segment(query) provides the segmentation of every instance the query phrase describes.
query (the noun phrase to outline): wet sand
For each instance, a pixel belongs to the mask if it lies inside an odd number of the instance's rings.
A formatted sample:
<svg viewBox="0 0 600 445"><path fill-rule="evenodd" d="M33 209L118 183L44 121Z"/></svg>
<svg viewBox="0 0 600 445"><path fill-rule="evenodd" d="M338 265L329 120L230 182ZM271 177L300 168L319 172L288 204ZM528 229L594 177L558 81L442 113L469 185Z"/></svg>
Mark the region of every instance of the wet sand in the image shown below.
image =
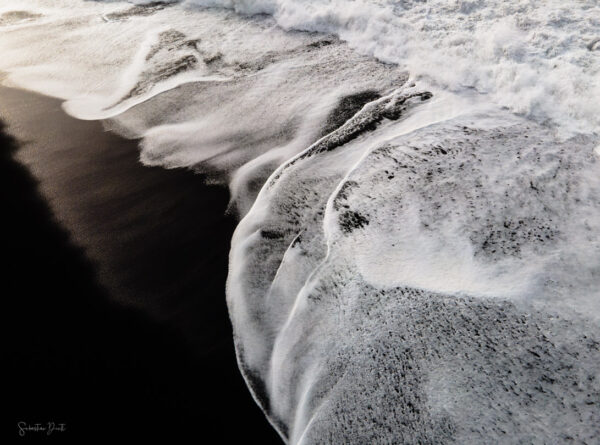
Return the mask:
<svg viewBox="0 0 600 445"><path fill-rule="evenodd" d="M225 188L205 185L202 178L189 171L143 167L138 161L137 141L125 140L105 131L100 122L75 120L64 113L58 100L14 89L0 88L0 118L5 126L0 134L2 173L2 255L9 266L4 270L5 298L9 304L3 313L9 330L10 418L15 435L18 431L17 423L66 422L67 432L53 432L78 439L168 436L172 439L190 437L202 443L212 434L214 443L281 443L252 399L236 366L224 293L229 242L236 221L224 215L229 195Z"/></svg>

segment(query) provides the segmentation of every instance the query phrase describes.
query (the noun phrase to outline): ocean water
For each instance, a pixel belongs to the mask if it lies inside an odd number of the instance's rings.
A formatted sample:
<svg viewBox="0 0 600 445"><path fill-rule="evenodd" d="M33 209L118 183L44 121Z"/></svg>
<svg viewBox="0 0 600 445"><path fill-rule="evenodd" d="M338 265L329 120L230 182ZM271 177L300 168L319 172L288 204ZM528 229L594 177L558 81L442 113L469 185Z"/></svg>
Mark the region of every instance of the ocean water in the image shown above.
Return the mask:
<svg viewBox="0 0 600 445"><path fill-rule="evenodd" d="M231 209L241 219L232 241L227 295L240 368L256 400L280 435L289 443L372 443L593 442L600 432L599 326L600 300L600 5L595 1L526 1L242 0L163 3L66 0L27 0L0 4L0 70L7 74L2 82L61 98L66 112L81 119L102 119L106 127L126 137L140 138L140 161L148 165L191 168L231 187Z"/></svg>

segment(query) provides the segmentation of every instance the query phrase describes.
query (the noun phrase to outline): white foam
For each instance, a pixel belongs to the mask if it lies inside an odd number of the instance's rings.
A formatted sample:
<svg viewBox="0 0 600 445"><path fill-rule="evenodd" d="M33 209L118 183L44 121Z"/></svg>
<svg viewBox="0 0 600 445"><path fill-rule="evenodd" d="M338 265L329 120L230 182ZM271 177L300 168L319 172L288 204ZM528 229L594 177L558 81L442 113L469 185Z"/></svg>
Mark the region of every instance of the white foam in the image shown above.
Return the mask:
<svg viewBox="0 0 600 445"><path fill-rule="evenodd" d="M220 6L247 14L271 14L282 28L335 33L362 52L403 67L423 83L460 93L472 88L485 95L493 102L541 122L551 122L566 137L576 132L597 133L600 123L596 106L600 98L600 63L595 43L599 34L600 6L592 0L567 5L558 1L540 3L526 0L498 1L484 3L471 1L397 2L381 0L348 0L298 2L293 0L240 1L236 0L188 0L186 5ZM152 15L124 20L106 21L100 18L127 8L123 2L85 2L70 0L49 3L42 0L26 0L19 7L43 13L42 19L6 27L3 31L3 60L0 69L13 73L10 80L21 85L67 99L78 99L68 110L85 118L102 117L108 113L94 112L94 105L102 105L120 89L133 82L141 67L139 57L149 40L146 36L161 26L169 26L202 33L206 36L217 32L214 13L212 23L202 11L186 11L179 6L167 8ZM252 28L240 23L248 34L246 39L235 38L229 43L237 45L239 52L262 46L252 37ZM209 78L201 72L186 73L178 82L172 79L154 90L154 94L176 86L180 83ZM291 42L279 35L269 41L270 51L277 51ZM219 34L230 40L232 28L226 26ZM127 107L114 108L112 116ZM18 51L24 44L30 51ZM217 40L209 38L210 46Z"/></svg>
<svg viewBox="0 0 600 445"><path fill-rule="evenodd" d="M600 266L600 164L591 155L592 140L585 137L558 142L550 130L504 112L460 106L443 97L409 111L401 121L383 121L373 133L330 150L316 150L320 141L276 170L237 229L232 244L228 285L228 301L241 363L255 391L264 385L269 399L261 404L288 443L317 443L325 437L333 443L370 443L375 439L444 442L457 435L464 444L495 437L498 424L511 431L511 437L539 437L551 442L566 426L556 419L570 416L572 406L595 411L581 398L567 408L561 398L571 396L569 379L558 371L568 360L553 345L564 342L575 332L596 337L600 311L599 276ZM573 420L571 432L581 438L598 433L593 421ZM540 369L555 382L553 392L536 390L540 377L530 369ZM549 313L577 321L558 329ZM584 343L577 341L566 348L586 356ZM540 361L533 367L522 353L533 350ZM594 353L582 361L597 375ZM420 386L427 386L427 407L421 407ZM547 341L550 334L551 350L539 350L538 340ZM402 413L404 406L418 406L419 414ZM521 390L528 394L528 405L519 404ZM432 120L431 107L443 110ZM503 406L513 406L507 419ZM443 422L454 425L447 432Z"/></svg>
<svg viewBox="0 0 600 445"><path fill-rule="evenodd" d="M292 0L239 1L235 0L188 0L196 4L227 7L246 14L268 13L274 16L283 28L336 33L360 51L385 61L400 64L416 77L456 92L474 88L500 105L541 122L550 120L568 134L575 132L597 132L600 125L597 108L600 97L600 59L591 45L599 36L600 5L592 0L568 4L559 1L537 2L522 0L484 2L438 0L433 2L344 0L299 2Z"/></svg>

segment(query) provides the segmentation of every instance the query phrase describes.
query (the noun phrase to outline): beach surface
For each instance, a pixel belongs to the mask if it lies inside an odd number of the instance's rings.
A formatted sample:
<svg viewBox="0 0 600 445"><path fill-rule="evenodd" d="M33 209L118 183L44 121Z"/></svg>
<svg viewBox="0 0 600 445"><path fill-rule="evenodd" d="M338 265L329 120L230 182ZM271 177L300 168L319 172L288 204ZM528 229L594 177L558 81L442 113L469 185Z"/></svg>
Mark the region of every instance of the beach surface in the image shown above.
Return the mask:
<svg viewBox="0 0 600 445"><path fill-rule="evenodd" d="M137 143L105 131L99 121L80 121L65 115L58 100L20 90L0 88L1 143L2 147L3 256L6 266L9 329L11 430L18 436L23 425L65 423L66 431L53 432L74 437L192 437L212 433L226 442L276 443L280 442L249 394L237 369L224 296L229 242L235 221L225 215L229 195L225 188L205 185L202 177L186 170L143 167L138 161ZM244 428L229 428L232 419ZM25 430L24 435L42 434Z"/></svg>

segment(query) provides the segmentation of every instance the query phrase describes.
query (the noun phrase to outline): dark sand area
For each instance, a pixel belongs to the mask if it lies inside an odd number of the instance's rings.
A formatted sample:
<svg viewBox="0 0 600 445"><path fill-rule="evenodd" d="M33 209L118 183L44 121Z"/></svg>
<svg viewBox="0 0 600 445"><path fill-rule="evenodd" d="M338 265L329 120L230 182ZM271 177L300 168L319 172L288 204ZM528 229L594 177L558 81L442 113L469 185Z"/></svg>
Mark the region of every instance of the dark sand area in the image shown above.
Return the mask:
<svg viewBox="0 0 600 445"><path fill-rule="evenodd" d="M224 215L228 199L227 189L205 185L202 178L189 171L143 167L138 161L137 142L122 139L104 130L100 122L76 120L63 113L57 100L14 89L0 88L2 224L3 298L8 304L2 312L7 333L9 381L7 426L16 436L18 423L66 422L67 432L53 435L78 439L160 437L189 438L198 443L281 443L252 399L236 366L224 292L229 242L236 221ZM41 433L27 433L30 438Z"/></svg>

